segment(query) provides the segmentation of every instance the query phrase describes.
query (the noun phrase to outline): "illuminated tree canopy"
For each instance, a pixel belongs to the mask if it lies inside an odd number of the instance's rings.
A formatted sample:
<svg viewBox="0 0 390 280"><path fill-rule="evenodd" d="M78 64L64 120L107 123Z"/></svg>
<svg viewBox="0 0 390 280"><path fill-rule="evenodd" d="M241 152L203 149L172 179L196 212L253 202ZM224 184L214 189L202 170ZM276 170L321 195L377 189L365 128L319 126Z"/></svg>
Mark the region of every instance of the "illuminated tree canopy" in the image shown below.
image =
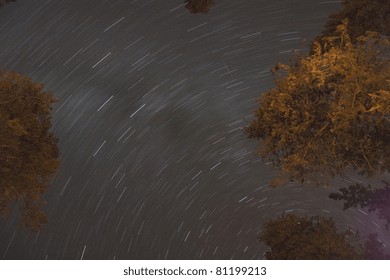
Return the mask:
<svg viewBox="0 0 390 280"><path fill-rule="evenodd" d="M33 230L40 230L46 222L46 216L41 209L42 200L41 195L47 191L51 179L59 164L59 156L56 137L50 132L51 124L51 107L54 100L51 94L43 91L43 86L34 82L29 78L13 72L0 71L0 173L0 212L5 215L10 212L13 205L17 205L21 216L21 224Z"/></svg>
<svg viewBox="0 0 390 280"><path fill-rule="evenodd" d="M301 58L292 66L278 64L276 72L280 74L276 82L276 87L261 95L259 102L259 107L254 114L254 120L246 128L249 137L260 140L259 156L269 159L280 169L279 178L294 181L304 181L304 179L343 175L348 166L368 176L390 170L390 61L384 57L389 54L390 41L371 32L359 39L358 44L352 44L347 31L347 20L337 27L335 36L323 37L324 45L315 41L312 55Z"/></svg>

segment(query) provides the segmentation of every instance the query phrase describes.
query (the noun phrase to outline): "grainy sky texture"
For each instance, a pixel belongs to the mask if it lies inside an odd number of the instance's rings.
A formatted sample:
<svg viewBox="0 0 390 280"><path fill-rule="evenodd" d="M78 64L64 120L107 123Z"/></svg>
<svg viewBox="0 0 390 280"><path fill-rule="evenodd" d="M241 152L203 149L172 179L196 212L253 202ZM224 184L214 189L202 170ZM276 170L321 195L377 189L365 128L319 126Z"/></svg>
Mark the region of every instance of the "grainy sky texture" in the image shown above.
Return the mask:
<svg viewBox="0 0 390 280"><path fill-rule="evenodd" d="M289 186L275 190L266 186L275 176L275 169L255 156L257 141L247 139L242 129L257 106L256 98L274 84L269 68L279 62L288 62L293 49L303 50L308 46L304 39L311 40L320 33L328 15L340 9L340 1L310 0L219 0L207 15L191 15L180 0L82 0L20 0L0 8L0 64L6 70L15 70L41 83L59 99L53 110L53 130L59 139L62 164L45 199L49 222L42 233L30 236L28 231L18 229L16 212L9 218L0 220L0 258L8 259L261 259L265 250L256 237L265 221L287 211L299 214L333 216L341 228L352 227L361 230L378 231L380 239L385 234L375 218L355 209L343 212L341 203L332 201L325 196L332 190L312 187ZM334 187L342 185L336 180Z"/></svg>

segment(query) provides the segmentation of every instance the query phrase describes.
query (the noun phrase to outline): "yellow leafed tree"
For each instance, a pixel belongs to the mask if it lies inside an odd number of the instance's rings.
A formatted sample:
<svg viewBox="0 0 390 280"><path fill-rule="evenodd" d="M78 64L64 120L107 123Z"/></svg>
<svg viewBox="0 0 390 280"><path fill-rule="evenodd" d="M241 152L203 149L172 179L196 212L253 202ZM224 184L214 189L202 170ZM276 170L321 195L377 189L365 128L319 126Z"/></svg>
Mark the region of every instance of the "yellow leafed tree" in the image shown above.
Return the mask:
<svg viewBox="0 0 390 280"><path fill-rule="evenodd" d="M5 215L10 212L12 206L17 204L21 217L21 224L33 230L40 230L47 220L41 208L42 201L41 196L48 189L50 181L59 164L58 155L57 140L50 131L51 125L51 106L54 100L51 94L43 91L43 85L32 82L30 78L11 72L0 71L0 212Z"/></svg>
<svg viewBox="0 0 390 280"><path fill-rule="evenodd" d="M260 140L259 153L263 158L270 159L280 170L279 176L282 180L301 181L310 178L326 177L344 174L346 168L350 167L368 176L390 170L390 81L389 40L371 32L360 38L356 44L352 44L347 31L348 22L344 21L337 29L334 36L322 38L323 43L314 42L313 52L310 56L299 58L294 65L278 65L276 72L280 74L276 82L276 87L261 95L258 108L255 112L253 121L246 128L249 137Z"/></svg>

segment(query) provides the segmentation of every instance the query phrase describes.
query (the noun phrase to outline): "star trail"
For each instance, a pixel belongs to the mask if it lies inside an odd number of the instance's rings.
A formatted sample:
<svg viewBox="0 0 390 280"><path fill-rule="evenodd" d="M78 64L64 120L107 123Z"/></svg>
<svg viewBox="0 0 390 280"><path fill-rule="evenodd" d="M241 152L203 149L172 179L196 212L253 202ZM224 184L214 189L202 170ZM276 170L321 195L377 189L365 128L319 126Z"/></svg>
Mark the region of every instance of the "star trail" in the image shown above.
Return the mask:
<svg viewBox="0 0 390 280"><path fill-rule="evenodd" d="M319 34L329 15L340 7L339 1L287 0L274 1L264 0L218 0L207 15L189 14L181 0L165 0L133 1L19 0L0 8L0 64L3 69L22 73L41 83L58 99L53 108L53 131L59 139L61 165L44 199L49 221L43 232L36 234L18 228L17 214L13 212L9 218L0 220L0 256L4 259L262 259L265 248L256 239L265 221L285 212L332 215L341 226L350 226L364 232L365 224L377 230L380 238L384 238L384 231L374 216L355 209L342 211L341 204L326 198L331 189L292 185L272 190L268 185L275 175L275 170L269 163L261 161L256 155L257 143L247 138L242 129L250 120L260 94L273 86L273 79L270 69L278 62L288 62L293 50L306 51L309 41ZM342 184L335 179L334 189Z"/></svg>

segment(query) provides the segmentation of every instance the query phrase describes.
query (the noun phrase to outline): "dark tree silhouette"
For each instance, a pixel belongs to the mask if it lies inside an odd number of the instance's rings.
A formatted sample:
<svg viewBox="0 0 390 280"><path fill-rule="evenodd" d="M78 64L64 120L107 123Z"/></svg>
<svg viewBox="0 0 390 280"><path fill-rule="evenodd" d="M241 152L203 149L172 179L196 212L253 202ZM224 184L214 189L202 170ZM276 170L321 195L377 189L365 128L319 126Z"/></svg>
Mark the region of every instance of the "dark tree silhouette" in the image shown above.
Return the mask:
<svg viewBox="0 0 390 280"><path fill-rule="evenodd" d="M267 222L259 237L259 241L264 242L271 249L265 253L265 258L269 260L321 260L344 259L360 259L361 255L357 235L350 230L343 232L338 232L334 222L331 218L326 218L318 216L312 217L300 217L291 214L287 214Z"/></svg>
<svg viewBox="0 0 390 280"><path fill-rule="evenodd" d="M59 153L57 147L57 140L50 131L51 125L51 107L54 100L51 94L43 91L43 85L32 82L29 78L13 72L5 72L0 70L0 187L0 212L5 215L9 213L12 206L16 204L20 212L21 218L21 224L35 231L40 230L47 220L41 208L42 201L41 196L48 189L50 181L59 164Z"/></svg>
<svg viewBox="0 0 390 280"><path fill-rule="evenodd" d="M299 59L294 65L278 65L277 73L284 71L276 82L276 87L261 95L258 109L254 114L254 121L245 129L249 137L260 140L260 156L273 162L280 170L279 176L282 180L303 181L308 178L318 180L320 174L325 177L343 175L346 168L351 167L363 174L369 176L390 170L390 60L383 58L389 54L390 41L371 33L360 39L356 45L352 44L347 31L347 21L337 28L334 36L323 38L324 44L314 43L313 54Z"/></svg>
<svg viewBox="0 0 390 280"><path fill-rule="evenodd" d="M336 193L332 193L328 196L334 200L340 200L344 201L344 205L343 209L345 210L353 207L357 208L358 207L368 209L369 212L377 212L379 218L386 220L386 228L388 229L390 222L390 187L389 183L384 181L385 186L382 188L374 188L370 185L365 185L358 183L351 185L347 188L340 188L340 192Z"/></svg>
<svg viewBox="0 0 390 280"><path fill-rule="evenodd" d="M343 0L342 5L343 7L341 11L330 16L323 33L321 37L326 37L335 33L339 24L345 19L349 19L348 33L353 43L357 42L358 37L366 35L366 31L377 32L381 34L389 36L390 34L390 1L386 0Z"/></svg>
<svg viewBox="0 0 390 280"><path fill-rule="evenodd" d="M12 2L16 2L16 0L0 0L0 7L8 3Z"/></svg>
<svg viewBox="0 0 390 280"><path fill-rule="evenodd" d="M186 5L184 7L191 11L190 12L195 14L202 13L206 14L214 4L215 1L213 0L185 0Z"/></svg>

